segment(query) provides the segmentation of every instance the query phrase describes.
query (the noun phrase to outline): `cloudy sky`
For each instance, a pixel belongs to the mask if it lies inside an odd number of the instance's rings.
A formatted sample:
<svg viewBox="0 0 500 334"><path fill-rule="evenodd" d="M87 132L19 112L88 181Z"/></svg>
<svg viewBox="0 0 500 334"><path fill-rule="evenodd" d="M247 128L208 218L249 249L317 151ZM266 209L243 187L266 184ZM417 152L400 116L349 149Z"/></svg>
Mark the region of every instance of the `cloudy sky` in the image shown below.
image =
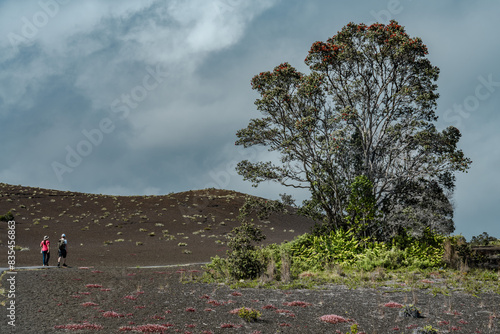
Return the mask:
<svg viewBox="0 0 500 334"><path fill-rule="evenodd" d="M431 62L440 68L438 112L440 129L453 125L462 131L461 149L474 161L470 173L458 175L456 192L454 197L456 232L469 238L484 231L500 238L500 221L496 210L500 201L500 130L500 83L499 2L387 0L383 1L279 0L88 0L82 1L60 0L20 1L0 1L0 182L56 189L95 193L125 195L159 194L211 187L230 189L274 199L281 193L294 194L299 201L305 196L272 184L253 188L233 171L237 162L244 159L268 159L266 149L243 149L234 145L236 131L245 127L250 119L259 116L253 103L257 96L250 88L251 77L286 61L303 72L308 70L303 61L312 43L331 37L350 21L368 24L396 19L412 37L421 37L429 49Z"/></svg>

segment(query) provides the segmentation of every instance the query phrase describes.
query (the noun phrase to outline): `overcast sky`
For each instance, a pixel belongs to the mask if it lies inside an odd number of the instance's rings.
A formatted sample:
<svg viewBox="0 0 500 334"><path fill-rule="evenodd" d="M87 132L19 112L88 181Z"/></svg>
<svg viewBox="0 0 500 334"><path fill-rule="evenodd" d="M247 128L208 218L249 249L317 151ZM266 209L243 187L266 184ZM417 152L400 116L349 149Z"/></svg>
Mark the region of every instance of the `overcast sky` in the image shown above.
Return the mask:
<svg viewBox="0 0 500 334"><path fill-rule="evenodd" d="M326 40L348 23L386 23L395 18L412 37L421 37L428 47L431 63L440 68L438 110L440 130L453 124L463 132L460 146L473 161L470 173L458 175L455 196L455 233L469 237L485 232L500 238L500 221L497 210L500 203L500 117L498 111L500 104L500 51L498 18L500 2L387 0L383 1L279 0L166 0L162 1L114 0L52 0L26 1L0 1L0 182L72 191L122 195L160 194L213 187L234 190L274 199L281 193L294 194L300 202L305 196L272 183L254 188L233 171L237 162L244 159L267 160L268 152L264 149L243 149L234 145L236 131L247 126L249 120L260 116L253 103L258 95L249 87L252 76L286 61L301 71L308 72L303 60L313 42Z"/></svg>

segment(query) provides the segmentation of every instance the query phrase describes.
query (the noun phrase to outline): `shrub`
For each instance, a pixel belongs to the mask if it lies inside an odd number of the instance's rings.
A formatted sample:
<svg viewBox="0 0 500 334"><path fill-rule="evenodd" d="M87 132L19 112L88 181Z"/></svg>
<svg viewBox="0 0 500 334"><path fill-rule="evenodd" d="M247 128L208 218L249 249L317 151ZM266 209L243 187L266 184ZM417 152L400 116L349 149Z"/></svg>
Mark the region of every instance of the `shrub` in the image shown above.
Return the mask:
<svg viewBox="0 0 500 334"><path fill-rule="evenodd" d="M256 278L261 273L263 266L257 255L256 249L253 243L263 241L265 237L260 229L253 224L244 222L238 227L237 227L232 230L232 236L227 244L230 249L227 253L228 257L228 267L231 277L237 279Z"/></svg>
<svg viewBox="0 0 500 334"><path fill-rule="evenodd" d="M238 312L238 316L242 319L247 322L254 322L258 321L261 316L261 313L255 309L242 307L243 308L240 308Z"/></svg>

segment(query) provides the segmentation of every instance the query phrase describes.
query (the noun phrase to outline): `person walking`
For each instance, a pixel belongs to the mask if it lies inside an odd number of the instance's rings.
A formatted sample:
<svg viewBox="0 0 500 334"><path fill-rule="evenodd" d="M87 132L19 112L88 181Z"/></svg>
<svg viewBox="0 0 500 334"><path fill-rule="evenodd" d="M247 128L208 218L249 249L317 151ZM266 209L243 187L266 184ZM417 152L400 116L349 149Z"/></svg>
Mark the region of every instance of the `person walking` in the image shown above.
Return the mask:
<svg viewBox="0 0 500 334"><path fill-rule="evenodd" d="M41 243L40 244L43 262L43 266L49 266L50 252L50 244L49 237L45 235Z"/></svg>
<svg viewBox="0 0 500 334"><path fill-rule="evenodd" d="M66 262L65 264L67 253L67 247L68 249L66 235L64 234L62 234L60 240L59 238L58 247L58 256L59 254L58 261L58 265L56 266L60 267L61 265L61 259L63 259L63 263L62 266L67 267Z"/></svg>

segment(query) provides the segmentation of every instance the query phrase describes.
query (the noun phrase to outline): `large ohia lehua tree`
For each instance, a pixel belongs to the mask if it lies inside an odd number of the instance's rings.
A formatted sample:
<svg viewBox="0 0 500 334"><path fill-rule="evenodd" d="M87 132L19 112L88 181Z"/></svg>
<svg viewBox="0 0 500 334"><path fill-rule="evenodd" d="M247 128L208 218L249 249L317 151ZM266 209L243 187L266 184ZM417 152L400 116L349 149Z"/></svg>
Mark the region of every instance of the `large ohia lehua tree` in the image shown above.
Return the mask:
<svg viewBox="0 0 500 334"><path fill-rule="evenodd" d="M461 136L458 128L450 127L442 131L435 129L438 69L426 58L428 51L420 38L411 38L395 20L388 25L380 24L367 25L350 23L326 42L314 42L305 60L311 71L307 74L300 73L288 63L281 64L272 71L263 72L252 79L252 88L261 95L255 103L263 117L251 120L246 128L238 131L236 144L245 146L263 145L280 154L280 163L240 161L237 171L256 186L263 181L276 181L285 186L310 189L311 197L302 208L302 212L323 221L332 228L354 228L360 233L384 239L407 232L418 234L430 229L441 234L454 231L453 210L450 199L455 183L455 172L467 170L472 162L456 147Z"/></svg>

